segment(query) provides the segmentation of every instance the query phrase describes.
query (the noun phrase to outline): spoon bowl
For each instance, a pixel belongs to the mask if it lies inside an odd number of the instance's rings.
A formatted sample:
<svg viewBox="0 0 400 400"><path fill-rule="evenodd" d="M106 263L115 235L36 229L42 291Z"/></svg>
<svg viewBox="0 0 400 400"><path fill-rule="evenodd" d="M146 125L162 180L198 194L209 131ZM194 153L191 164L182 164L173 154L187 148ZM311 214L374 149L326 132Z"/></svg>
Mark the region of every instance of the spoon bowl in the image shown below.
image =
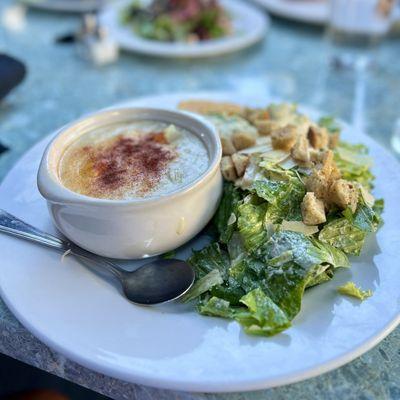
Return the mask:
<svg viewBox="0 0 400 400"><path fill-rule="evenodd" d="M136 304L147 305L153 305L163 303L174 300L180 297L188 291L194 282L195 274L193 268L187 263L183 261L175 259L157 259L145 264L133 272L123 272L121 282L125 296L132 302Z"/></svg>
<svg viewBox="0 0 400 400"><path fill-rule="evenodd" d="M186 293L193 284L195 276L194 268L184 261L173 259L155 259L130 272L123 269L108 259L92 253L70 242L65 241L42 231L28 224L3 210L0 210L0 232L37 243L72 255L90 263L84 263L85 266L92 268L105 270L111 273L120 281L125 297L133 303L141 305L154 305L163 303L178 299Z"/></svg>

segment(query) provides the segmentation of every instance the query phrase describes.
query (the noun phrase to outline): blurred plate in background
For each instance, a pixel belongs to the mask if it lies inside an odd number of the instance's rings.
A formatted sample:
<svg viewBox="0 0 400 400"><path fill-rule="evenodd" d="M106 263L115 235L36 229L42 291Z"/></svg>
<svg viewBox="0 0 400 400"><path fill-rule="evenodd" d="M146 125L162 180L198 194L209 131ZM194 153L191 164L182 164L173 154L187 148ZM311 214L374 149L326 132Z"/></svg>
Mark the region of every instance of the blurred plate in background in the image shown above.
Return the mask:
<svg viewBox="0 0 400 400"><path fill-rule="evenodd" d="M272 14L285 18L312 24L316 24L321 25L328 21L329 6L328 1L324 0L254 0L255 2L264 7Z"/></svg>
<svg viewBox="0 0 400 400"><path fill-rule="evenodd" d="M328 21L329 15L329 0L252 0L256 3L261 6L266 8L271 14L292 20L317 25L323 25ZM393 12L393 20L395 25L400 24L400 2L397 3Z"/></svg>
<svg viewBox="0 0 400 400"><path fill-rule="evenodd" d="M106 0L20 0L20 4L21 3L30 7L51 11L64 12L82 13L94 11L100 8Z"/></svg>
<svg viewBox="0 0 400 400"><path fill-rule="evenodd" d="M233 29L233 34L220 39L209 40L201 42L192 43L176 42L164 42L144 39L133 32L131 28L123 26L120 21L121 10L130 2L124 0L116 3L109 4L100 15L100 24L107 30L110 35L118 44L124 50L155 56L177 58L190 58L215 56L240 50L254 44L264 38L270 19L264 14L252 6L236 0L226 0L220 1L222 5L232 17Z"/></svg>

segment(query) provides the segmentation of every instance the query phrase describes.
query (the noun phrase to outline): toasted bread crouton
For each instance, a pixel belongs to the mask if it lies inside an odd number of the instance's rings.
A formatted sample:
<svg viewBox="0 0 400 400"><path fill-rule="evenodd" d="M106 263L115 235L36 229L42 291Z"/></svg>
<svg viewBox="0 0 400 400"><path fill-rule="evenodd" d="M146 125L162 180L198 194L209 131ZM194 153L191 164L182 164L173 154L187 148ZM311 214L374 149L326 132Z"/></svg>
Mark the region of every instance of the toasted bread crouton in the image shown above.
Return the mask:
<svg viewBox="0 0 400 400"><path fill-rule="evenodd" d="M274 149L278 149L286 151L290 151L296 141L297 136L296 127L292 125L286 125L286 126L275 130L272 132L271 137L272 145Z"/></svg>
<svg viewBox="0 0 400 400"><path fill-rule="evenodd" d="M341 178L341 176L342 176L340 171L336 164L336 162L333 162L330 178L331 182L335 181Z"/></svg>
<svg viewBox="0 0 400 400"><path fill-rule="evenodd" d="M221 160L221 171L224 178L229 181L235 181L237 178L236 170L233 162L230 156L223 156Z"/></svg>
<svg viewBox="0 0 400 400"><path fill-rule="evenodd" d="M227 102L216 102L204 100L186 100L180 102L178 106L179 109L201 114L244 114L244 108L239 105Z"/></svg>
<svg viewBox="0 0 400 400"><path fill-rule="evenodd" d="M319 127L315 125L311 125L309 128L308 133L308 139L310 143L311 146L316 149L321 149L328 148L329 140L329 135L326 129L324 128Z"/></svg>
<svg viewBox="0 0 400 400"><path fill-rule="evenodd" d="M326 217L325 213L324 204L321 200L317 198L313 192L307 192L302 201L301 206L301 211L304 224L309 225L317 225L326 222Z"/></svg>
<svg viewBox="0 0 400 400"><path fill-rule="evenodd" d="M267 136L269 135L275 130L279 129L281 126L281 124L277 122L272 120L268 120L257 119L253 122L254 126L257 128L259 134L263 136Z"/></svg>
<svg viewBox="0 0 400 400"><path fill-rule="evenodd" d="M314 164L318 164L316 163L321 162L322 158L323 151L321 150L314 149L314 148L310 146L309 148L310 158L310 162L311 160Z"/></svg>
<svg viewBox="0 0 400 400"><path fill-rule="evenodd" d="M242 177L243 176L249 161L249 156L245 154L234 153L231 157L233 163L235 167L236 173L238 177Z"/></svg>
<svg viewBox="0 0 400 400"><path fill-rule="evenodd" d="M247 131L238 131L232 134L232 141L234 146L238 151L241 150L248 148L256 144L256 136L253 134Z"/></svg>
<svg viewBox="0 0 400 400"><path fill-rule="evenodd" d="M256 128L243 118L237 115L210 115L206 117L210 122L214 124L220 136L224 155L230 155L240 150L253 146L256 142L257 136L257 132Z"/></svg>
<svg viewBox="0 0 400 400"><path fill-rule="evenodd" d="M244 117L254 125L256 120L266 120L270 119L270 117L268 109L262 108L245 108L244 113Z"/></svg>
<svg viewBox="0 0 400 400"><path fill-rule="evenodd" d="M338 168L334 159L334 153L330 150L319 150L317 155L315 159L316 168L322 172L325 176L330 184L334 181L341 178L341 174Z"/></svg>
<svg viewBox="0 0 400 400"><path fill-rule="evenodd" d="M331 150L327 150L321 153L320 154L320 162L318 165L318 169L322 171L327 177L330 177L335 164L334 159L334 155L332 151Z"/></svg>
<svg viewBox="0 0 400 400"><path fill-rule="evenodd" d="M309 146L307 138L305 135L298 135L296 142L292 148L291 151L291 155L293 159L302 163L307 163L310 161L310 157Z"/></svg>
<svg viewBox="0 0 400 400"><path fill-rule="evenodd" d="M232 141L232 138L228 136L220 136L221 143L222 147L222 154L225 155L231 155L235 153L237 151Z"/></svg>
<svg viewBox="0 0 400 400"><path fill-rule="evenodd" d="M306 180L306 187L307 191L314 193L316 197L320 199L324 199L328 196L329 190L330 181L328 176L322 171L315 168L312 173Z"/></svg>
<svg viewBox="0 0 400 400"><path fill-rule="evenodd" d="M329 189L329 200L336 205L342 209L349 207L353 213L356 211L358 200L359 190L356 185L348 181L343 179L339 179L332 183Z"/></svg>
<svg viewBox="0 0 400 400"><path fill-rule="evenodd" d="M340 137L340 133L339 132L329 133L329 141L328 146L331 150L332 149L336 148L339 142Z"/></svg>

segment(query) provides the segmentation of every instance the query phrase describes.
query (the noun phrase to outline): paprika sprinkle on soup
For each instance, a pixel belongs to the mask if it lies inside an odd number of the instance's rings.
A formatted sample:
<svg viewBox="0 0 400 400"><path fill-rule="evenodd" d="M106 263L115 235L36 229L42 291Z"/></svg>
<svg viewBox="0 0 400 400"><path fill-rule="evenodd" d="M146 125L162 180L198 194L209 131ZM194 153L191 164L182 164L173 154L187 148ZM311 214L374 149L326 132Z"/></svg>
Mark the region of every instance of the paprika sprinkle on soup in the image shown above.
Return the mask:
<svg viewBox="0 0 400 400"><path fill-rule="evenodd" d="M59 163L59 175L62 183L71 190L84 195L97 198L116 199L132 199L167 194L192 181L206 170L209 162L208 153L202 141L196 136L187 130L163 123L147 121L141 121L133 124L110 127L88 133L81 136L67 148Z"/></svg>
<svg viewBox="0 0 400 400"><path fill-rule="evenodd" d="M101 192L108 191L118 191L120 188L136 186L139 193L143 194L152 190L159 183L161 176L166 172L167 164L176 157L176 153L167 142L163 133L156 133L154 134L141 135L137 137L128 137L120 136L115 138L111 144L99 149L93 148L89 150L89 159L93 166L93 170L95 174L94 189Z"/></svg>

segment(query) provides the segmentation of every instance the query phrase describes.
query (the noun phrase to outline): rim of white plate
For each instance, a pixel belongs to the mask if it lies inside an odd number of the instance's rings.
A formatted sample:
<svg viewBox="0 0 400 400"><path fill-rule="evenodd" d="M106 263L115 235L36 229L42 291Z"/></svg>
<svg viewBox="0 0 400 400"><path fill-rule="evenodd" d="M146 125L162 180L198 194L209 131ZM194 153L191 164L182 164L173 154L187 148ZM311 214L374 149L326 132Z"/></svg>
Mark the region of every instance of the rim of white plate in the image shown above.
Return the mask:
<svg viewBox="0 0 400 400"><path fill-rule="evenodd" d="M350 351L345 352L327 361L316 364L309 368L298 370L271 378L231 382L207 384L207 387L202 383L180 379L172 380L159 379L156 383L152 374L133 374L109 365L100 364L78 353L60 345L49 337L46 333L39 330L28 321L26 317L17 310L9 300L4 288L0 285L0 292L1 296L9 308L23 325L39 339L50 347L74 361L86 367L119 379L160 388L201 392L224 392L247 391L265 389L282 385L293 383L316 376L344 365L372 348L391 332L400 322L400 313L396 311L384 327L366 339L359 345ZM128 104L135 105L148 103L155 99L162 98L211 98L217 100L218 96L224 99L231 98L237 92L202 92L196 93L185 92L168 95L150 96L127 101L114 105L119 107ZM43 139L25 154L5 178L3 182L7 180L19 163L32 152L44 146L50 139L52 134ZM368 145L377 146L386 156L398 164L394 156L372 139L362 133ZM306 107L301 107L315 115L321 115L321 113ZM265 99L269 101L279 101L276 99Z"/></svg>
<svg viewBox="0 0 400 400"><path fill-rule="evenodd" d="M98 9L101 5L101 0L78 0L74 1L68 0L19 0L21 4L25 5L29 7L37 9L57 12L76 13L82 13L91 12Z"/></svg>
<svg viewBox="0 0 400 400"><path fill-rule="evenodd" d="M316 1L299 0L295 1L287 0L253 0L259 5L267 9L270 13L280 17L315 25L322 25L326 23L328 19L329 7L328 2L324 0Z"/></svg>

